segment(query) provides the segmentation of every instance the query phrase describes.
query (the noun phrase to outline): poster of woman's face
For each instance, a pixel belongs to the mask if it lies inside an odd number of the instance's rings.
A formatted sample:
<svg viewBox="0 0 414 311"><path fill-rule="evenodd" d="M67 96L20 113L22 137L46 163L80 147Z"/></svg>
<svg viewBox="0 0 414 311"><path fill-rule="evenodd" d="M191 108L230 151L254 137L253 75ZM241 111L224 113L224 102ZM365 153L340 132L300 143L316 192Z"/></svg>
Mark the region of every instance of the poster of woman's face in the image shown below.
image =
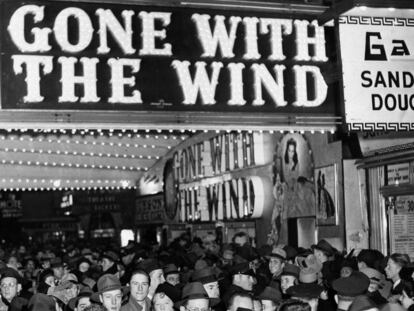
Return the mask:
<svg viewBox="0 0 414 311"><path fill-rule="evenodd" d="M307 178L309 180L313 180L313 160L311 151L308 143L303 135L294 133L285 134L280 141L277 148L278 158L282 160L280 172L282 181L290 185L294 184L300 176Z"/></svg>

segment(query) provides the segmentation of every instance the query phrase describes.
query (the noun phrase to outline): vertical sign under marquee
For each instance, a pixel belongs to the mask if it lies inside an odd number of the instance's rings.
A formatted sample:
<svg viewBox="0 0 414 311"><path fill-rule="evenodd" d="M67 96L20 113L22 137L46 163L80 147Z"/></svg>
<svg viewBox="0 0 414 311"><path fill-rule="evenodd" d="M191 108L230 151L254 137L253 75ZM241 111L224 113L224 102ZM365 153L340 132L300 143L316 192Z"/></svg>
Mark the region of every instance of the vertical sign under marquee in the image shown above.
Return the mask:
<svg viewBox="0 0 414 311"><path fill-rule="evenodd" d="M404 253L409 255L412 261L414 258L414 195L409 195L407 196L399 196L395 198L395 206L390 215L390 239L391 253Z"/></svg>
<svg viewBox="0 0 414 311"><path fill-rule="evenodd" d="M414 19L408 11L398 10L390 11L386 9L366 9L363 17L361 9L356 8L339 18L339 31L340 35L346 121L350 130L414 130Z"/></svg>

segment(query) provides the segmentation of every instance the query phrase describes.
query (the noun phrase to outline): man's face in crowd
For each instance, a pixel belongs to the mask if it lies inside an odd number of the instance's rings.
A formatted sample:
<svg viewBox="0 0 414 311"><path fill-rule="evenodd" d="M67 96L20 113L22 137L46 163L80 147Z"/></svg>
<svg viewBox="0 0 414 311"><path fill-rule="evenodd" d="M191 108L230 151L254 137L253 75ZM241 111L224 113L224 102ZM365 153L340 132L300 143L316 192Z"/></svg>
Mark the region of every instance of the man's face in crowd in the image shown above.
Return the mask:
<svg viewBox="0 0 414 311"><path fill-rule="evenodd" d="M228 311L236 311L239 307L248 309L253 310L253 301L251 298L247 297L235 297L234 301L233 299L233 303L230 307L229 305Z"/></svg>
<svg viewBox="0 0 414 311"><path fill-rule="evenodd" d="M120 289L115 289L117 290L107 291L100 295L100 299L104 307L109 311L119 311L121 307L122 297L122 293Z"/></svg>
<svg viewBox="0 0 414 311"><path fill-rule="evenodd" d="M131 295L135 300L140 301L145 301L143 300L147 297L149 290L149 281L146 275L142 274L137 274L133 275L130 281L130 287Z"/></svg>
<svg viewBox="0 0 414 311"><path fill-rule="evenodd" d="M78 286L75 284L71 284L73 285L69 288L65 290L65 294L68 299L69 300L78 296L79 290Z"/></svg>
<svg viewBox="0 0 414 311"><path fill-rule="evenodd" d="M269 269L272 275L278 275L282 272L284 265L282 260L278 258L274 257L271 257L269 261Z"/></svg>
<svg viewBox="0 0 414 311"><path fill-rule="evenodd" d="M252 290L255 283L255 279L252 276L248 275L240 274L234 275L234 280L238 286L242 287L245 290L250 291Z"/></svg>
<svg viewBox="0 0 414 311"><path fill-rule="evenodd" d="M295 285L295 280L297 279L293 276L289 275L284 275L282 276L281 277L281 287L282 293L286 294L287 289Z"/></svg>
<svg viewBox="0 0 414 311"><path fill-rule="evenodd" d="M210 298L218 298L220 297L220 293L219 286L217 281L213 282L211 282L209 283L203 284L203 286L207 293Z"/></svg>
<svg viewBox="0 0 414 311"><path fill-rule="evenodd" d="M0 284L1 292L1 296L5 298L6 300L10 302L15 296L17 296L18 291L20 291L21 287L20 283L19 285L16 279L12 277L6 277L1 280Z"/></svg>
<svg viewBox="0 0 414 311"><path fill-rule="evenodd" d="M316 258L319 262L323 264L325 262L329 259L328 258L325 254L325 253L320 250L316 249L314 249L314 254Z"/></svg>
<svg viewBox="0 0 414 311"><path fill-rule="evenodd" d="M165 281L170 284L174 286L180 283L180 275L177 273L170 273L172 274L168 274L165 278Z"/></svg>
<svg viewBox="0 0 414 311"><path fill-rule="evenodd" d="M105 272L106 271L110 268L111 268L113 264L113 260L112 262L111 260L107 258L103 258L101 261L102 270Z"/></svg>
<svg viewBox="0 0 414 311"><path fill-rule="evenodd" d="M273 301L269 300L261 300L262 306L262 311L275 311L277 306L276 305Z"/></svg>
<svg viewBox="0 0 414 311"><path fill-rule="evenodd" d="M235 238L234 242L236 245L241 247L242 246L246 244L248 240L247 236L239 236Z"/></svg>
<svg viewBox="0 0 414 311"><path fill-rule="evenodd" d="M90 267L89 263L85 262L81 262L83 263L80 263L79 267L79 271L83 273L84 273L88 271Z"/></svg>
<svg viewBox="0 0 414 311"><path fill-rule="evenodd" d="M79 299L77 306L74 311L83 311L86 307L91 305L90 298L88 297L83 297Z"/></svg>
<svg viewBox="0 0 414 311"><path fill-rule="evenodd" d="M172 300L166 295L163 293L156 293L153 298L153 303L154 311L174 311L173 305L174 305Z"/></svg>
<svg viewBox="0 0 414 311"><path fill-rule="evenodd" d="M63 266L58 266L60 267L56 267L52 268L55 278L59 280L63 277L64 273L64 269Z"/></svg>
<svg viewBox="0 0 414 311"><path fill-rule="evenodd" d="M159 286L157 285L164 283L165 279L163 274L163 270L162 269L158 269L150 272L151 284L151 286L155 288Z"/></svg>
<svg viewBox="0 0 414 311"><path fill-rule="evenodd" d="M180 311L206 311L210 310L209 305L209 300L204 298L200 298L198 299L189 299L186 307L181 306L180 309Z"/></svg>

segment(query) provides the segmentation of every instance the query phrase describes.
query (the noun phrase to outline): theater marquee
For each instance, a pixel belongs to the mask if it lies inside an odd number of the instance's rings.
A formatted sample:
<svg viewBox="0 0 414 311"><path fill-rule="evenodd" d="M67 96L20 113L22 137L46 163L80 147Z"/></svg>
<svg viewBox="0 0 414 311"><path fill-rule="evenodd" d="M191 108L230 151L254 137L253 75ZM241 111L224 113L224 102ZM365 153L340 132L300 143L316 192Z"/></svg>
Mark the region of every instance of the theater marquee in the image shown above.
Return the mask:
<svg viewBox="0 0 414 311"><path fill-rule="evenodd" d="M414 129L414 19L409 15L408 10L368 9L355 8L350 13L339 18L339 26L343 72L344 94L346 121L350 130L396 130L405 131Z"/></svg>
<svg viewBox="0 0 414 311"><path fill-rule="evenodd" d="M216 115L239 114L236 119L253 123L255 116L273 115L273 124L277 123L275 116L292 115L335 118L334 92L325 80L323 73L334 60L331 56L334 44L330 38L332 30L319 26L307 16L288 17L276 14L218 11L187 8L55 1L37 1L31 4L21 1L2 1L1 39L1 110L6 111L96 111L134 113L153 112L152 116L162 113L165 118L160 121L168 123L180 122L183 115L206 113ZM191 123L198 119L186 119Z"/></svg>

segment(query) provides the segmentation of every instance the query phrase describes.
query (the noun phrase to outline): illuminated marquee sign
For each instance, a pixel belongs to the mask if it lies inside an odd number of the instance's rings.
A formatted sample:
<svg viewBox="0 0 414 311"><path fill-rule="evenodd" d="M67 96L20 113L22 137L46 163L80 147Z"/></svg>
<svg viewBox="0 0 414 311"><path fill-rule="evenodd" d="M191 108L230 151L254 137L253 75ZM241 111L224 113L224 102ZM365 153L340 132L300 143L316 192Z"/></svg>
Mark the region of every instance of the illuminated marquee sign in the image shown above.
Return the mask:
<svg viewBox="0 0 414 311"><path fill-rule="evenodd" d="M176 211L180 222L203 221L232 220L262 217L265 203L264 182L263 174L254 168L265 165L267 161L264 157L265 153L264 134L256 133L235 133L231 132L214 137L175 151L172 160L172 168L171 175L167 174L164 180L166 196L167 215L171 218L175 217Z"/></svg>
<svg viewBox="0 0 414 311"><path fill-rule="evenodd" d="M2 1L2 26L1 64L2 68L1 109L24 109L161 111L256 112L307 113L329 115L335 114L333 94L322 74L330 62L334 44L328 37L332 34L332 29L319 26L307 16L298 16L292 19L276 14L216 11L190 8L68 2L39 1L29 4L22 1Z"/></svg>

